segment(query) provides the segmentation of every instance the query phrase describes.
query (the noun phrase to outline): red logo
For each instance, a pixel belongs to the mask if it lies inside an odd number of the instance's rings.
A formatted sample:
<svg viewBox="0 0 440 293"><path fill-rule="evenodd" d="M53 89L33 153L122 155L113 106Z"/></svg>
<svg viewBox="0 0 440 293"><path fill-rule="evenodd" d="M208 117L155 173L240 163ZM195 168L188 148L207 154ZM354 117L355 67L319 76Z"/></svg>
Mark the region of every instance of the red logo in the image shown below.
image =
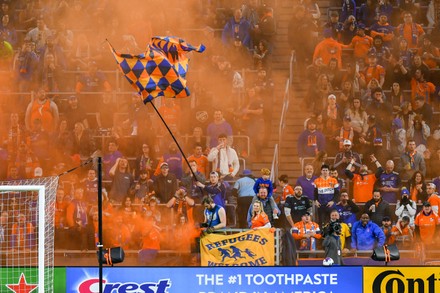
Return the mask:
<svg viewBox="0 0 440 293"><path fill-rule="evenodd" d="M28 284L26 280L25 276L22 272L18 283L16 284L7 284L6 287L10 289L12 291L16 293L29 293L35 290L38 286L37 284Z"/></svg>

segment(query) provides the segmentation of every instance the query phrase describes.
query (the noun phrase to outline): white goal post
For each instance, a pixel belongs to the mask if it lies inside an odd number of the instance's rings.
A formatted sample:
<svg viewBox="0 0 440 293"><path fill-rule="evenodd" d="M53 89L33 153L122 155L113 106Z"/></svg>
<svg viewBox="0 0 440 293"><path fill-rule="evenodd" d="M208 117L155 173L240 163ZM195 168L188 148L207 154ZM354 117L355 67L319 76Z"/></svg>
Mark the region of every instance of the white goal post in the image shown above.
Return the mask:
<svg viewBox="0 0 440 293"><path fill-rule="evenodd" d="M5 182L0 182L0 227L8 227L2 232L4 241L1 246L0 261L0 292L13 292L24 286L33 293L53 292L54 276L54 237L55 203L58 184L58 176ZM8 219L6 224L4 218Z"/></svg>

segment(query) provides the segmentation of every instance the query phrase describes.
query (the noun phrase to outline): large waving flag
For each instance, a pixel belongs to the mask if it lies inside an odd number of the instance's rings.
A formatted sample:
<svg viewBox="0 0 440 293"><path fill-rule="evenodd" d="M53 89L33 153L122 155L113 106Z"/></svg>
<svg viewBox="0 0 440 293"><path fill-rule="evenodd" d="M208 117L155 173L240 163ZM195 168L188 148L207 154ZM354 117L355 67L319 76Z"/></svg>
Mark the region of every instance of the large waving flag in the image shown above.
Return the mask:
<svg viewBox="0 0 440 293"><path fill-rule="evenodd" d="M186 86L186 75L188 68L188 59L186 55L189 51L203 52L205 48L204 44L197 47L191 46L182 39L175 37L153 37L148 45L145 53L138 55L125 54L116 52L109 42L109 44L113 54L122 72L133 87L142 95L145 104L157 97L178 98L188 97L191 94Z"/></svg>

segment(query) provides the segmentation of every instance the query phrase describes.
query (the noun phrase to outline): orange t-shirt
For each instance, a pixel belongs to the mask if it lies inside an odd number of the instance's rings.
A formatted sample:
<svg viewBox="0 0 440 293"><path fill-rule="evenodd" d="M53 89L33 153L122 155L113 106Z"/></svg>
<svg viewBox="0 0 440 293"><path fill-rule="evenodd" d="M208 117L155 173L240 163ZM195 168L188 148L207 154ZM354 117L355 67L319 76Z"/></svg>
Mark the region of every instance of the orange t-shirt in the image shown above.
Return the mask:
<svg viewBox="0 0 440 293"><path fill-rule="evenodd" d="M206 156L203 155L199 157L194 157L196 156L192 155L186 159L189 161L193 160L197 162L197 169L198 171L206 176L208 175L209 162Z"/></svg>
<svg viewBox="0 0 440 293"><path fill-rule="evenodd" d="M415 225L419 227L420 235L420 237L423 243L428 244L432 244L437 224L438 226L439 224L439 218L437 214L435 212L431 212L429 215L425 215L422 210L416 217L414 221Z"/></svg>
<svg viewBox="0 0 440 293"><path fill-rule="evenodd" d="M366 35L362 37L357 35L355 36L354 36L352 40L351 45L354 49L354 57L357 58L366 58L369 50L373 45L373 38L371 37Z"/></svg>
<svg viewBox="0 0 440 293"><path fill-rule="evenodd" d="M365 75L367 85L373 78L374 78L380 82L381 78L385 76L385 70L382 66L378 65L374 66L376 67L371 67L369 66L365 71Z"/></svg>
<svg viewBox="0 0 440 293"><path fill-rule="evenodd" d="M414 103L416 96L420 96L425 97L425 101L426 103L430 103L431 98L431 95L435 93L435 85L430 82L418 82L415 78L411 78L411 102Z"/></svg>
<svg viewBox="0 0 440 293"><path fill-rule="evenodd" d="M373 191L376 180L375 174L369 174L362 177L362 176L358 174L354 174L354 176L352 180L353 186L353 196L356 202L358 203L366 202L372 198Z"/></svg>
<svg viewBox="0 0 440 293"><path fill-rule="evenodd" d="M263 212L261 212L261 213L252 218L251 223L252 223L251 228L252 229L265 226L268 222L269 224L269 219L267 215Z"/></svg>
<svg viewBox="0 0 440 293"><path fill-rule="evenodd" d="M434 194L430 195L427 200L431 205L431 206L434 212L438 212L438 210L440 206L440 197L438 195Z"/></svg>
<svg viewBox="0 0 440 293"><path fill-rule="evenodd" d="M285 201L288 195L289 195L293 196L294 195L294 191L292 187L293 186L287 185L283 187L282 200Z"/></svg>
<svg viewBox="0 0 440 293"><path fill-rule="evenodd" d="M313 57L313 61L314 63L317 58L322 58L324 64L328 65L330 60L330 59L334 58L337 60L338 64L338 68L342 68L342 49L349 47L339 43L335 40L331 38L326 38L318 44L315 48L314 54Z"/></svg>

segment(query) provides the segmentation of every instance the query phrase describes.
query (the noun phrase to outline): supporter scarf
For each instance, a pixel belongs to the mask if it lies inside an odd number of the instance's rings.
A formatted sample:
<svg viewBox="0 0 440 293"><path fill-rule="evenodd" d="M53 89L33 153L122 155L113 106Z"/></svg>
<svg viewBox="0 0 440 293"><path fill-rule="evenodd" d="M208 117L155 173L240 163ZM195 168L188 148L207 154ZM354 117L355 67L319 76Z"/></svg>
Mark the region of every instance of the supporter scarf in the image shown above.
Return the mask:
<svg viewBox="0 0 440 293"><path fill-rule="evenodd" d="M415 159L414 158L417 152L417 151L414 150L413 152L408 152L408 154L410 158L410 163L412 168L414 168Z"/></svg>
<svg viewBox="0 0 440 293"><path fill-rule="evenodd" d="M411 26L411 32L412 38L411 43L415 45L417 44L418 36L417 32L417 28L415 24L416 23L412 23ZM401 24L403 25L400 25L400 32L399 32L402 37L404 36L404 30L405 24Z"/></svg>

